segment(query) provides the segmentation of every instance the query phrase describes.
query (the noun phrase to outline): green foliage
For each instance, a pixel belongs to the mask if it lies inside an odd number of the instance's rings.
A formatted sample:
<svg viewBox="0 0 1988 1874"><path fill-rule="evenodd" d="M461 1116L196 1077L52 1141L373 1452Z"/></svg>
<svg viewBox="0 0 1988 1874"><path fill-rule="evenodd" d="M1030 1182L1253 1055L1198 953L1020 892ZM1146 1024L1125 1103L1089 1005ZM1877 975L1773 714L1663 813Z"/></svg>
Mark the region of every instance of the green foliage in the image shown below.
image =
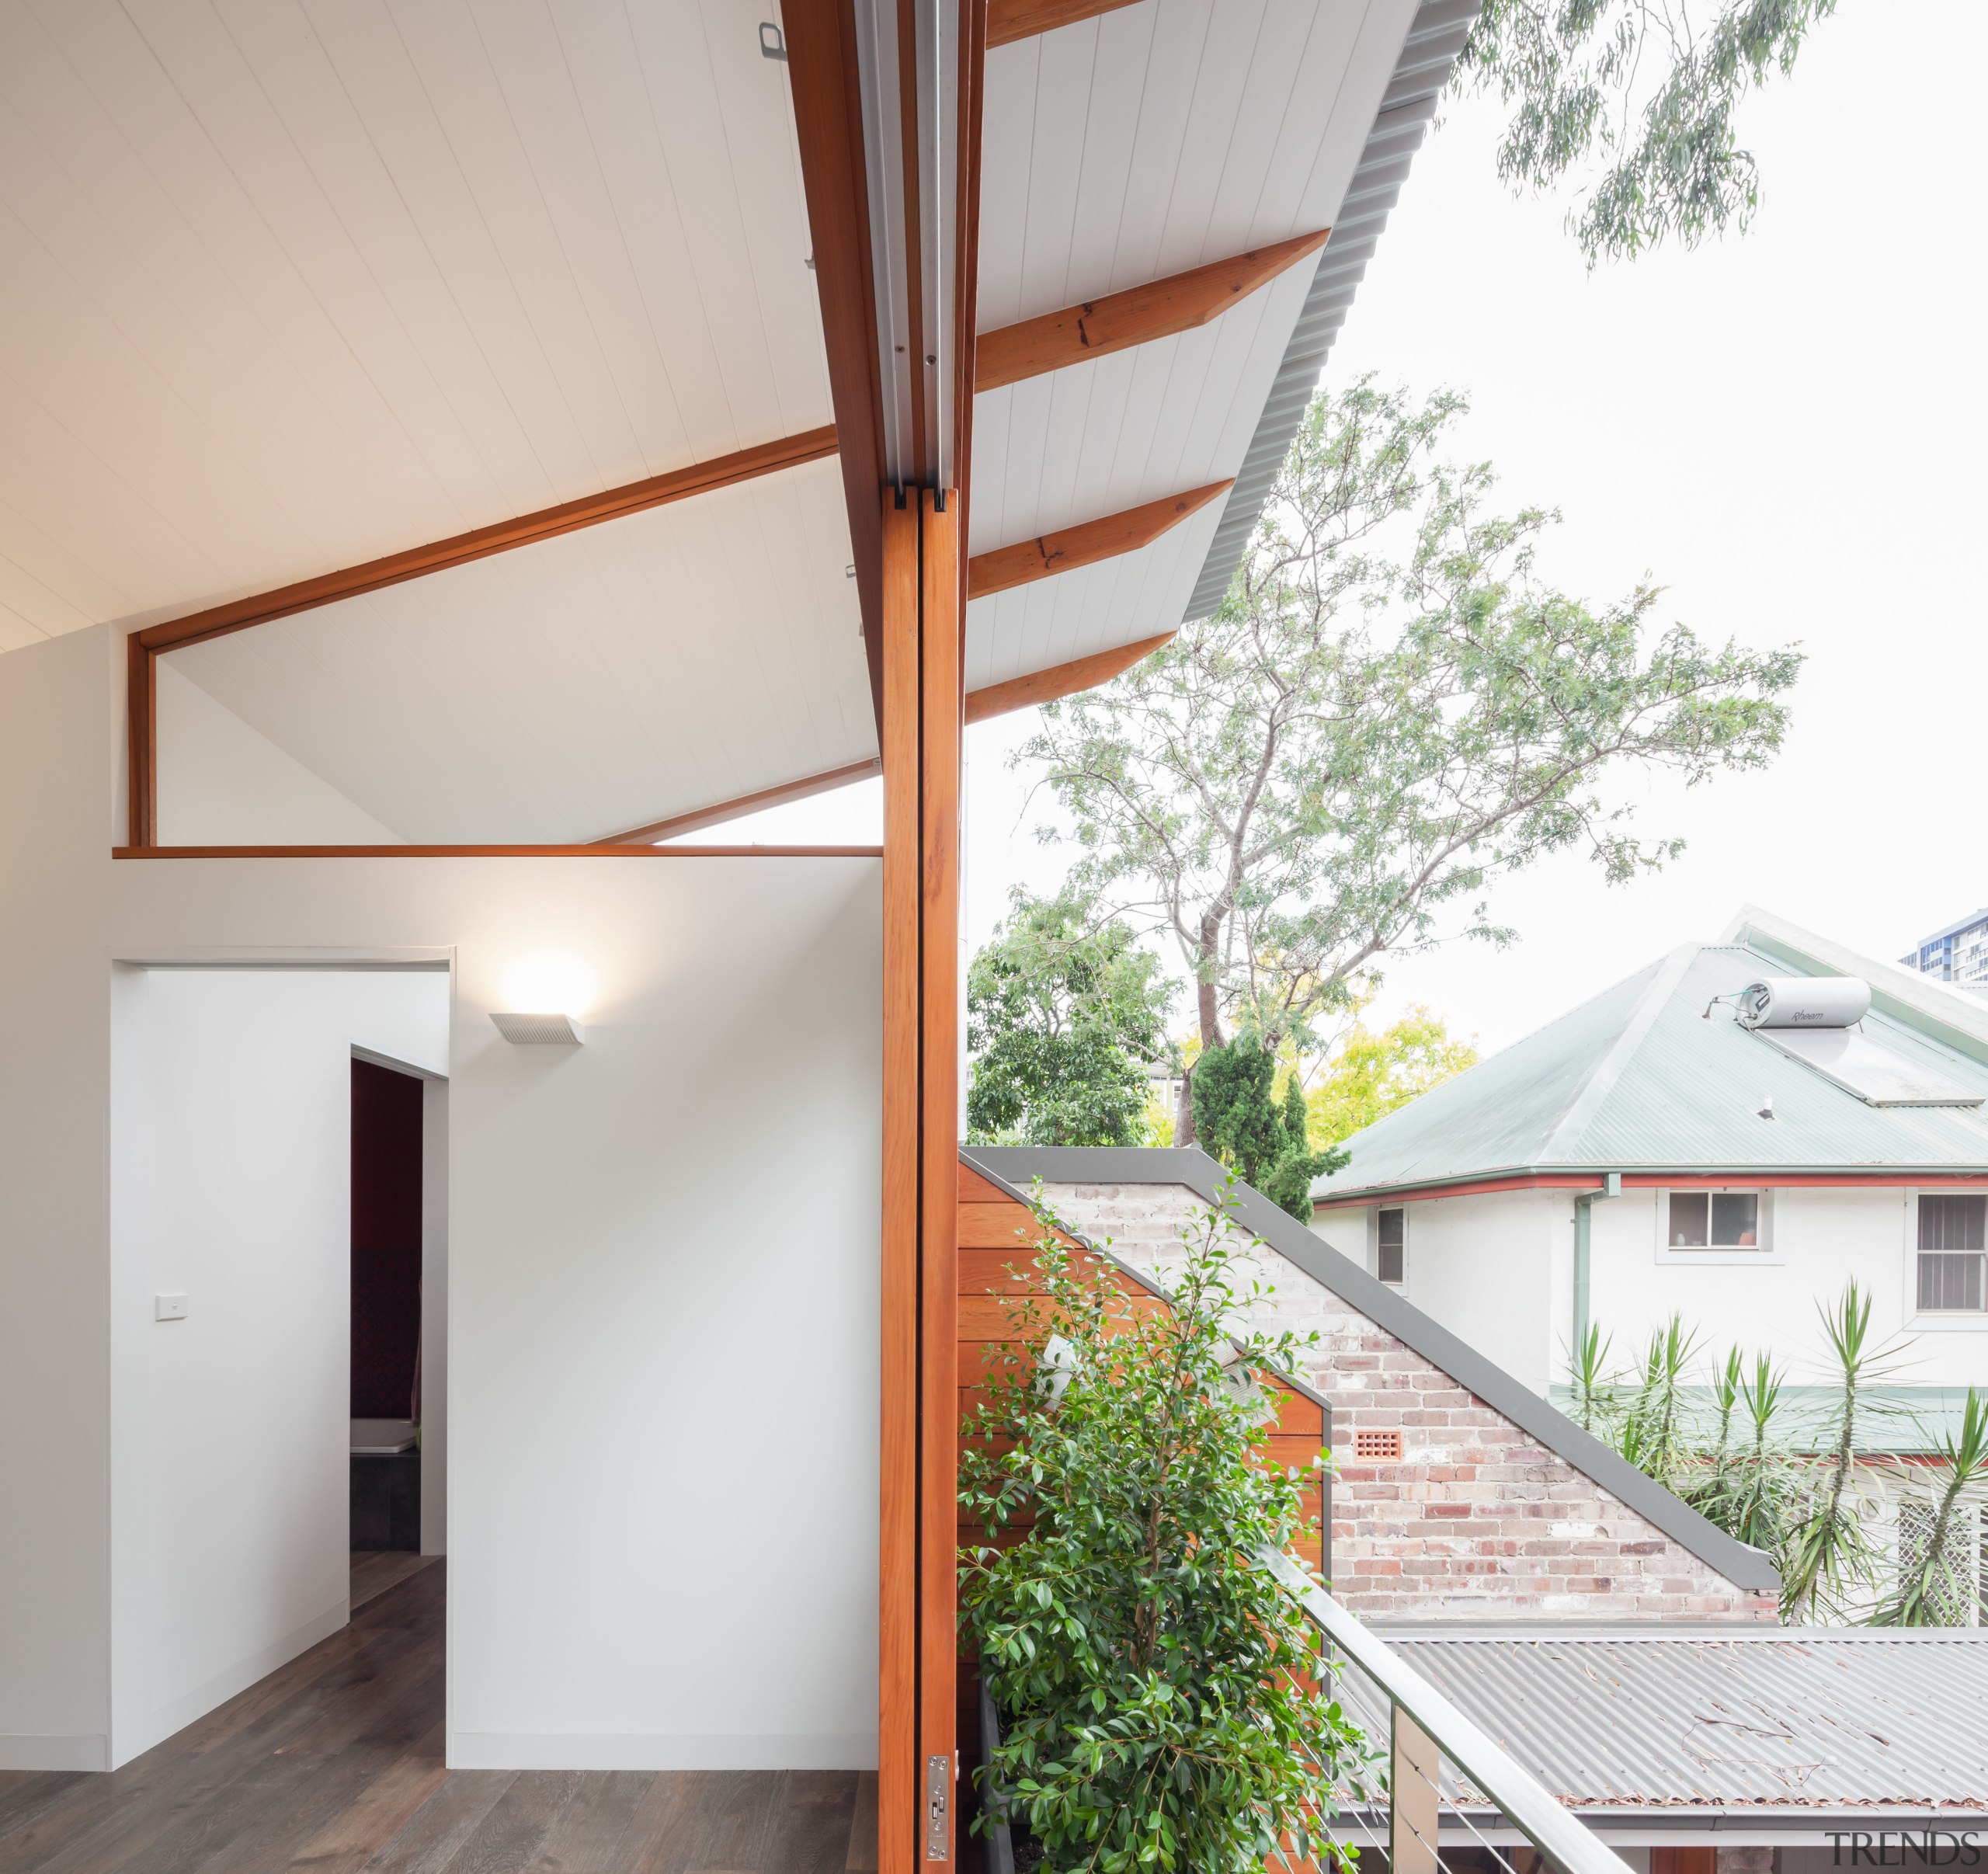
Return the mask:
<svg viewBox="0 0 1988 1874"><path fill-rule="evenodd" d="M1758 204L1758 167L1738 141L1734 118L1740 98L1775 73L1790 73L1807 32L1834 9L1835 0L1709 0L1693 16L1680 0L1485 0L1459 59L1459 80L1514 106L1498 153L1500 177L1516 187L1548 188L1580 173L1589 182L1573 228L1587 260L1632 256L1674 234L1688 246L1731 225L1743 231Z"/></svg>
<svg viewBox="0 0 1988 1874"><path fill-rule="evenodd" d="M1137 947L1134 932L1123 922L1100 917L1087 899L1067 892L1040 899L1016 888L1006 924L972 960L968 978L968 1047L974 1055L968 1105L968 1142L1068 1146L1122 1146L1143 1142L1142 1111L1149 1094L1145 1066L1164 1054L1164 1017L1173 990L1160 975L1158 958Z"/></svg>
<svg viewBox="0 0 1988 1874"><path fill-rule="evenodd" d="M1292 1076L1281 1105L1273 1093L1277 1066L1276 1056L1253 1035L1245 1035L1229 1045L1203 1049L1190 1081L1197 1139L1204 1149L1300 1222L1309 1222L1313 1212L1309 1188L1314 1179L1347 1163L1346 1153L1336 1149L1315 1153L1309 1149L1306 1106L1302 1087Z"/></svg>
<svg viewBox="0 0 1988 1874"><path fill-rule="evenodd" d="M1701 1399L1687 1378L1698 1340L1677 1316L1650 1337L1639 1368L1626 1379L1608 1371L1608 1344L1593 1327L1569 1365L1575 1418L1729 1534L1773 1556L1782 1578L1781 1618L1791 1621L1868 1619L1879 1624L1940 1624L1968 1618L1962 1515L1988 1492L1988 1414L1971 1390L1958 1432L1943 1432L1934 1447L1942 1465L1930 1485L1924 1469L1872 1462L1890 1408L1872 1392L1896 1371L1898 1349L1871 1344L1871 1299L1853 1280L1834 1303L1819 1307L1833 1379L1828 1404L1816 1423L1787 1425L1781 1373L1764 1353L1749 1363L1735 1347L1714 1367ZM1874 1499L1886 1473L1901 1516L1920 1518L1921 1545L1889 1556L1872 1531Z"/></svg>
<svg viewBox="0 0 1988 1874"><path fill-rule="evenodd" d="M1969 1388L1958 1432L1942 1434L1938 1452L1946 1466L1945 1479L1925 1497L1916 1494L1901 1511L1901 1519L1910 1511L1923 1518L1926 1526L1917 1555L1902 1555L1892 1591L1873 1617L1873 1624L1917 1626L1965 1624L1971 1621L1979 1570L1973 1518L1971 1514L1988 1478L1988 1417L1977 1390Z"/></svg>
<svg viewBox="0 0 1988 1874"><path fill-rule="evenodd" d="M1288 1548L1301 1532L1305 1473L1267 1465L1272 1405L1260 1382L1294 1363L1302 1342L1238 1330L1232 1324L1260 1299L1226 1204L1201 1214L1187 1231L1170 1312L1131 1312L1105 1264L1084 1271L1062 1246L1037 1194L1044 1295L1005 1299L1018 1347L990 1374L990 1401L966 1421L960 1502L992 1538L971 1552L961 1581L962 1618L1006 1726L987 1775L1045 1848L1048 1868L1107 1874L1227 1874L1350 1858L1317 1832L1363 1742L1337 1702L1302 1612L1254 1556Z"/></svg>
<svg viewBox="0 0 1988 1874"><path fill-rule="evenodd" d="M1555 851L1587 846L1610 880L1626 879L1675 856L1679 842L1631 837L1626 808L1604 806L1594 787L1626 767L1665 770L1691 781L1766 763L1781 743L1797 654L1706 647L1682 625L1651 628L1657 592L1645 586L1599 608L1541 583L1533 557L1548 514L1489 513L1490 469L1444 466L1437 453L1466 405L1449 392L1418 402L1364 380L1313 401L1224 604L1113 683L1051 705L1017 760L1040 763L1083 853L1072 880L1176 943L1197 989L1199 1038L1213 1048L1232 1030L1312 1046L1309 1024L1353 1003L1355 986L1382 958L1421 949L1450 930L1504 942L1480 900L1487 885Z"/></svg>
<svg viewBox="0 0 1988 1874"><path fill-rule="evenodd" d="M1479 1056L1474 1044L1451 1038L1443 1020L1418 1004L1386 1028L1378 1031L1356 1024L1339 1041L1320 1078L1306 1096L1310 1136L1333 1144L1347 1139L1437 1085L1476 1064Z"/></svg>

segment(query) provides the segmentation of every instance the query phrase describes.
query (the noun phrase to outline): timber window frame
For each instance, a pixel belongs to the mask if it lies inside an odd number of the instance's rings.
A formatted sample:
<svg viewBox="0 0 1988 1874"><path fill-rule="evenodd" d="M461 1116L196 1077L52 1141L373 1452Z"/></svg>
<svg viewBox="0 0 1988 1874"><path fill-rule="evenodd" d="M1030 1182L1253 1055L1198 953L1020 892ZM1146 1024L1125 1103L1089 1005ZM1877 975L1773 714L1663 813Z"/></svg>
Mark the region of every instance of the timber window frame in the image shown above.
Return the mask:
<svg viewBox="0 0 1988 1874"><path fill-rule="evenodd" d="M1400 1205L1380 1207L1374 1214L1373 1266L1376 1278L1398 1292L1406 1294L1408 1276L1408 1205Z"/></svg>

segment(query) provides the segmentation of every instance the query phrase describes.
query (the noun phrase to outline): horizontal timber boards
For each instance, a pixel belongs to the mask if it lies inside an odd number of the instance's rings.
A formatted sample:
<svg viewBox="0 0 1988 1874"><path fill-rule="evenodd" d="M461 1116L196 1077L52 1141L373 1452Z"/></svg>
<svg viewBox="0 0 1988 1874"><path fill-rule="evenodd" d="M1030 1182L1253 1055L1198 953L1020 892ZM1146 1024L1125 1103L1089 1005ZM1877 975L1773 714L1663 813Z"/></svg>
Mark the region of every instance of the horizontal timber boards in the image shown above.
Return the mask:
<svg viewBox="0 0 1988 1874"><path fill-rule="evenodd" d="M747 449L697 464L223 604L147 628L134 635L143 648L154 652L190 645L674 502L836 454L836 432L832 425Z"/></svg>

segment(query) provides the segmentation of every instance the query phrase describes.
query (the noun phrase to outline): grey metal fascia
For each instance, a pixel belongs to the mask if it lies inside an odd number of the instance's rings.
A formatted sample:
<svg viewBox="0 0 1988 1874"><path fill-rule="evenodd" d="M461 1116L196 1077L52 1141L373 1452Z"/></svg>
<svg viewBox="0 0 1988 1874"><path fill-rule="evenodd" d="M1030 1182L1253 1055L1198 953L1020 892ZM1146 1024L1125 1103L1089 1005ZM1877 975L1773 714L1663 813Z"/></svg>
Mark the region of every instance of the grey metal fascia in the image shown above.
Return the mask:
<svg viewBox="0 0 1988 1874"><path fill-rule="evenodd" d="M1185 612L1185 621L1207 617L1221 604L1316 388L1329 352L1350 308L1414 154L1423 141L1480 5L1480 0L1424 0L1413 20L1309 291Z"/></svg>
<svg viewBox="0 0 1988 1874"><path fill-rule="evenodd" d="M1233 1189L1237 1222L1305 1273L1411 1349L1735 1584L1755 1592L1778 1594L1781 1582L1771 1557L1727 1535L1495 1364L1326 1243L1261 1194L1239 1181ZM1180 1184L1211 1205L1222 1201L1229 1173L1199 1148L966 1147L961 1159L1013 1193L1038 1179L1046 1183Z"/></svg>

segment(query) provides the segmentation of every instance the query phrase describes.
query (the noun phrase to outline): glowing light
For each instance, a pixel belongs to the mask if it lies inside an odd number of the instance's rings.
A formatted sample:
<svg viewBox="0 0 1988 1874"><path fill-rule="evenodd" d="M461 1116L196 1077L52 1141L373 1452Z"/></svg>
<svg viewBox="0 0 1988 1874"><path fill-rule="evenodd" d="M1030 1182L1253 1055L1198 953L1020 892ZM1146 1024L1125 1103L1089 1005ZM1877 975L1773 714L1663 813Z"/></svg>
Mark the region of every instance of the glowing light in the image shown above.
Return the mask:
<svg viewBox="0 0 1988 1874"><path fill-rule="evenodd" d="M565 953L541 953L520 958L505 973L501 987L506 1010L521 1013L562 1013L576 1019L589 1012L597 989L593 973L578 958Z"/></svg>

